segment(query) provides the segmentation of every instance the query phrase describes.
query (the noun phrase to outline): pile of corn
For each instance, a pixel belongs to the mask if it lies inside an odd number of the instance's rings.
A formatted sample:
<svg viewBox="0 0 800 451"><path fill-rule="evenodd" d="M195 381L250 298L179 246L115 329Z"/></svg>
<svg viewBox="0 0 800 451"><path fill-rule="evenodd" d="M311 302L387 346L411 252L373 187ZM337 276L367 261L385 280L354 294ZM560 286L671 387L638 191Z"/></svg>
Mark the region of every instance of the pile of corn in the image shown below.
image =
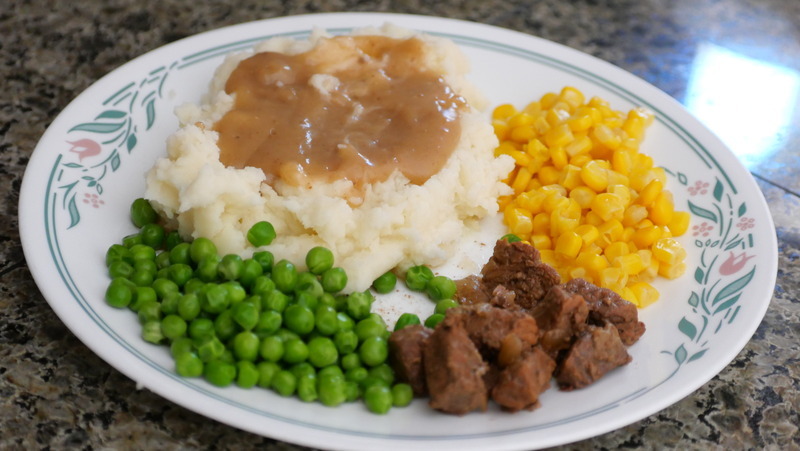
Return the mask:
<svg viewBox="0 0 800 451"><path fill-rule="evenodd" d="M493 126L500 143L495 155L508 154L516 160L516 166L507 179L515 194L499 199L504 219L511 233L532 244L540 251L543 260L558 270L564 281L581 278L614 291L641 308L658 299L659 293L650 283L659 275L673 280L684 272L686 252L674 237L684 234L688 229L690 217L689 212L675 211L672 195L665 187L666 174L662 167L654 167L652 158L638 151L646 130L653 120L653 114L643 109L633 109L626 114L613 110L605 100L595 97L586 102L582 91L567 86L558 94L549 92L520 111L510 104L498 106L493 112Z"/></svg>

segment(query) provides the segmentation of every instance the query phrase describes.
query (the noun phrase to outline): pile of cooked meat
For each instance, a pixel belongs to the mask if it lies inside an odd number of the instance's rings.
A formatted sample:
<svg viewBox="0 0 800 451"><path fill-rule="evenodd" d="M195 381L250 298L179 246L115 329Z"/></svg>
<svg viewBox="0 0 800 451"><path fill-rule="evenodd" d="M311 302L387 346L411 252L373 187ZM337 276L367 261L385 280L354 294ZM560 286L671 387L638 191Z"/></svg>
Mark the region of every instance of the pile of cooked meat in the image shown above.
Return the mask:
<svg viewBox="0 0 800 451"><path fill-rule="evenodd" d="M490 399L507 411L537 408L539 395L550 387L553 376L562 391L584 388L615 368L629 363L631 359L626 348L638 340L645 330L635 306L610 290L596 286L582 279L575 279L563 284L557 272L541 261L538 250L528 244L501 240L496 243L493 255L478 276L470 276L457 282L459 306L448 310L444 320L433 329L416 324L393 332L389 340L391 362L399 380L409 383L417 396L428 396L430 406L443 412L461 415L477 410L486 411Z"/></svg>

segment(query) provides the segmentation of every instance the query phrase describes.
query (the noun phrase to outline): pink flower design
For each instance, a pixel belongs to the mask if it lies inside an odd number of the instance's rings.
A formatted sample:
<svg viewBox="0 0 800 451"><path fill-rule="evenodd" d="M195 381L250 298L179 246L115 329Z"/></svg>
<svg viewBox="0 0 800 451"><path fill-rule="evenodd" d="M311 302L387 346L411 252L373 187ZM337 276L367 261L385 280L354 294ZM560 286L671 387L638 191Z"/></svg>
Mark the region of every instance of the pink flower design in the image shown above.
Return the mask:
<svg viewBox="0 0 800 451"><path fill-rule="evenodd" d="M698 236L702 235L704 237L708 237L709 233L714 227L710 225L706 222L702 222L702 223L698 225L694 225L692 228L693 232L693 236Z"/></svg>
<svg viewBox="0 0 800 451"><path fill-rule="evenodd" d="M746 231L747 230L755 227L755 218L744 217L743 216L737 224L737 228L738 226L742 231Z"/></svg>
<svg viewBox="0 0 800 451"><path fill-rule="evenodd" d="M84 193L83 204L91 204L93 208L98 208L102 205L104 205L104 201L96 194L92 193Z"/></svg>
<svg viewBox="0 0 800 451"><path fill-rule="evenodd" d="M80 161L87 157L91 157L97 155L101 152L101 146L96 142L90 139L81 139L77 141L66 141L73 146L69 151L72 152L77 153Z"/></svg>
<svg viewBox="0 0 800 451"><path fill-rule="evenodd" d="M744 252L737 256L731 251L729 257L722 264L719 269L720 274L724 275L728 275L733 274L737 272L742 269L748 260L755 257L754 255L749 256Z"/></svg>
<svg viewBox="0 0 800 451"><path fill-rule="evenodd" d="M690 195L694 196L698 194L703 195L707 193L709 185L709 183L701 181L696 181L694 185L688 187L688 192L689 190Z"/></svg>

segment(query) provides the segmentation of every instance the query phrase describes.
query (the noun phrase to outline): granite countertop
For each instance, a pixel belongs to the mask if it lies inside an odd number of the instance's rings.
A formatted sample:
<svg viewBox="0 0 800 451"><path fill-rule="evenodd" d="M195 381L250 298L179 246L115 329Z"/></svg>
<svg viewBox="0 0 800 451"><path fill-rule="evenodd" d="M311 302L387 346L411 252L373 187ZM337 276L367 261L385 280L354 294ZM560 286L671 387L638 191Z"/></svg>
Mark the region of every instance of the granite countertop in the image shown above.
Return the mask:
<svg viewBox="0 0 800 451"><path fill-rule="evenodd" d="M423 2L416 0L291 0L285 1L85 0L77 2L5 0L0 7L0 158L2 162L0 252L0 449L77 449L116 448L161 449L227 448L298 449L302 448L244 432L205 418L143 389L95 355L64 326L35 285L20 245L17 211L23 172L36 144L48 125L73 98L114 68L150 50L198 32L257 19L316 12L353 11L384 11L453 17L505 27L558 42L613 63L655 85L700 115L704 110L693 87L701 49L717 48L744 61L743 70L753 69L753 78L726 84L724 76L714 86L733 99L732 109L749 124L768 124L769 135L760 140L728 130L712 115L703 116L740 156L757 181L773 214L779 246L777 282L767 315L745 348L716 377L692 394L656 414L615 431L570 445L569 449L674 447L681 449L800 449L800 237L800 177L800 2L792 0L679 0L671 2L616 0L548 1L500 0L458 0ZM774 117L776 101L784 106L783 117Z"/></svg>

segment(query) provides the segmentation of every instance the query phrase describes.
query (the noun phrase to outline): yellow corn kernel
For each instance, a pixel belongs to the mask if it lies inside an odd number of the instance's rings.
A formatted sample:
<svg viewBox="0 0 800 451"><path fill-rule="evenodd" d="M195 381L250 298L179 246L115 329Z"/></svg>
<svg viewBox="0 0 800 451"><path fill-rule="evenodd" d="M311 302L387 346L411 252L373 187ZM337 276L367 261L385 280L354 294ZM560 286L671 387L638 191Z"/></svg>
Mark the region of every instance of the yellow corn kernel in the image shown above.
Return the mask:
<svg viewBox="0 0 800 451"><path fill-rule="evenodd" d="M633 304L637 307L640 307L639 301L634 292L627 286L622 288L620 294L621 298ZM630 281L630 276L629 279Z"/></svg>
<svg viewBox="0 0 800 451"><path fill-rule="evenodd" d="M516 194L520 194L525 191L526 188L532 177L531 172L525 167L520 167L517 173L511 186Z"/></svg>
<svg viewBox="0 0 800 451"><path fill-rule="evenodd" d="M601 247L605 247L614 242L619 240L624 232L624 228L619 220L615 219L611 219L597 226L598 231L600 235L598 238L599 243Z"/></svg>
<svg viewBox="0 0 800 451"><path fill-rule="evenodd" d="M626 243L621 241L615 241L606 246L603 253L612 265L615 260L619 257L629 254L629 249Z"/></svg>
<svg viewBox="0 0 800 451"><path fill-rule="evenodd" d="M586 268L579 266L575 266L568 269L567 274L568 272L569 279L564 281L576 279L583 279L590 283L593 283L594 278Z"/></svg>
<svg viewBox="0 0 800 451"><path fill-rule="evenodd" d="M682 262L672 265L663 263L659 266L658 270L658 274L661 276L671 280L680 277L685 272L686 268L686 264Z"/></svg>
<svg viewBox="0 0 800 451"><path fill-rule="evenodd" d="M548 196L554 195L558 195L559 197L566 198L568 192L566 188L556 183L544 186L542 186L539 190L544 193Z"/></svg>
<svg viewBox="0 0 800 451"><path fill-rule="evenodd" d="M499 197L498 198L498 207L500 211L504 211L507 206L511 204L514 200L512 196L501 196Z"/></svg>
<svg viewBox="0 0 800 451"><path fill-rule="evenodd" d="M585 100L585 96L581 91L576 88L569 86L565 86L561 91L559 97L560 100L570 105L573 110L583 104Z"/></svg>
<svg viewBox="0 0 800 451"><path fill-rule="evenodd" d="M525 150L531 157L545 161L549 159L549 150L539 139L535 138L529 141L526 146Z"/></svg>
<svg viewBox="0 0 800 451"><path fill-rule="evenodd" d="M673 237L674 236L680 236L684 234L688 229L690 221L690 216L689 212L679 211L674 212L672 220L667 226Z"/></svg>
<svg viewBox="0 0 800 451"><path fill-rule="evenodd" d="M511 232L521 237L530 235L533 229L533 222L529 213L521 208L510 206L504 210L504 219Z"/></svg>
<svg viewBox="0 0 800 451"><path fill-rule="evenodd" d="M587 112L577 113L575 114L566 121L573 132L583 132L588 130L592 126L594 122L592 116L590 112L586 111Z"/></svg>
<svg viewBox="0 0 800 451"><path fill-rule="evenodd" d="M515 143L508 141L503 141L495 150L495 154L496 156L504 154L509 154L514 151L518 150Z"/></svg>
<svg viewBox="0 0 800 451"><path fill-rule="evenodd" d="M574 232L578 234L581 238L585 246L593 243L599 238L600 234L599 230L595 226L588 224L582 224L575 228Z"/></svg>
<svg viewBox="0 0 800 451"><path fill-rule="evenodd" d="M502 104L497 107L493 110L492 117L494 119L505 119L509 118L517 113L516 109L513 105L509 104Z"/></svg>
<svg viewBox="0 0 800 451"><path fill-rule="evenodd" d="M501 142L507 139L509 133L511 128L507 124L505 121L497 120L493 120L492 123L495 135Z"/></svg>
<svg viewBox="0 0 800 451"><path fill-rule="evenodd" d="M508 125L513 129L519 127L532 125L535 119L535 116L524 112L523 112L510 116L507 120Z"/></svg>
<svg viewBox="0 0 800 451"><path fill-rule="evenodd" d="M658 196L663 190L664 185L661 181L657 180L652 180L646 184L642 190L640 190L639 195L635 201L640 204L645 206L649 206L653 204Z"/></svg>
<svg viewBox="0 0 800 451"><path fill-rule="evenodd" d="M624 184L614 183L616 184L610 184L607 188L607 193L613 194L619 196L622 202L626 209L631 203L632 195L630 188ZM614 173L612 170L608 173Z"/></svg>
<svg viewBox="0 0 800 451"><path fill-rule="evenodd" d="M620 268L614 267L609 267L600 271L600 276L599 281L601 287L607 288L619 293L627 284L628 275Z"/></svg>
<svg viewBox="0 0 800 451"><path fill-rule="evenodd" d="M646 170L652 169L654 164L652 157L643 153L639 153L637 156L637 160L635 165L635 169Z"/></svg>
<svg viewBox="0 0 800 451"><path fill-rule="evenodd" d="M535 130L537 131L539 135L543 135L548 132L551 128L551 126L544 116L538 116L534 121L533 125Z"/></svg>
<svg viewBox="0 0 800 451"><path fill-rule="evenodd" d="M586 186L578 186L570 190L569 198L575 200L579 205L583 209L587 209L591 207L591 203L594 198L597 194L590 188Z"/></svg>
<svg viewBox="0 0 800 451"><path fill-rule="evenodd" d="M634 235L636 231L633 227L627 226L629 227L624 227L622 236L620 240L626 242L631 249L631 253L639 249L632 240Z"/></svg>
<svg viewBox="0 0 800 451"><path fill-rule="evenodd" d="M549 234L550 230L550 213L542 212L537 214L533 218L533 234Z"/></svg>
<svg viewBox="0 0 800 451"><path fill-rule="evenodd" d="M638 229L634 232L633 241L637 247L641 249L647 248L663 237L663 230L654 226L647 226Z"/></svg>
<svg viewBox="0 0 800 451"><path fill-rule="evenodd" d="M672 221L674 213L674 205L671 193L667 191L662 191L656 198L653 204L650 208L650 214L649 218L657 225L666 226Z"/></svg>
<svg viewBox="0 0 800 451"><path fill-rule="evenodd" d="M642 221L647 218L649 213L644 205L632 204L626 208L624 213L622 222L624 226L628 227L632 227L638 225Z"/></svg>
<svg viewBox="0 0 800 451"><path fill-rule="evenodd" d="M576 257L582 246L582 240L580 236L574 232L570 231L560 234L556 240L555 249L556 254L572 258Z"/></svg>
<svg viewBox="0 0 800 451"><path fill-rule="evenodd" d="M629 285L628 288L632 291L638 302L638 307L642 308L646 307L659 299L660 294L653 286L646 282L637 282Z"/></svg>
<svg viewBox="0 0 800 451"><path fill-rule="evenodd" d="M527 191L520 194L515 198L515 203L522 208L534 215L542 211L542 204L547 196L546 192L542 192L538 191Z"/></svg>
<svg viewBox="0 0 800 451"><path fill-rule="evenodd" d="M531 243L537 250L552 249L552 241L549 235L543 234L532 234L530 240Z"/></svg>
<svg viewBox="0 0 800 451"><path fill-rule="evenodd" d="M588 162L582 167L581 174L581 178L584 183L598 193L604 191L608 184L608 169L603 167L596 159Z"/></svg>
<svg viewBox="0 0 800 451"><path fill-rule="evenodd" d="M588 105L592 107L599 108L604 107L608 108L610 106L609 105L608 101L607 101L602 98L597 96L594 96L589 100Z"/></svg>
<svg viewBox="0 0 800 451"><path fill-rule="evenodd" d="M527 187L526 191L533 191L537 190L542 187L542 185L540 181L536 178L532 178Z"/></svg>
<svg viewBox="0 0 800 451"><path fill-rule="evenodd" d="M595 196L590 205L591 210L600 216L604 221L608 221L612 219L622 219L625 211L625 205L623 200L619 195L612 193L602 193Z"/></svg>
<svg viewBox="0 0 800 451"><path fill-rule="evenodd" d="M539 180L544 186L549 185L556 184L561 177L560 173L558 169L552 166L545 166L539 170L537 176Z"/></svg>
<svg viewBox="0 0 800 451"><path fill-rule="evenodd" d="M613 150L619 147L622 141L620 137L608 126L604 124L597 124L594 128L591 134L597 141L608 149Z"/></svg>
<svg viewBox="0 0 800 451"><path fill-rule="evenodd" d="M551 249L544 249L540 251L540 258L544 263L554 267L557 265L557 259L556 261L555 251Z"/></svg>
<svg viewBox="0 0 800 451"><path fill-rule="evenodd" d="M564 233L572 231L580 225L580 218L572 218L566 215L568 209L559 209L551 213L550 232L551 236L556 237Z"/></svg>
<svg viewBox="0 0 800 451"><path fill-rule="evenodd" d="M605 222L598 214L593 211L588 211L585 216L584 219L585 223L596 226L598 226L598 227Z"/></svg>
<svg viewBox="0 0 800 451"><path fill-rule="evenodd" d="M628 118L639 118L643 119L645 127L650 126L654 120L654 116L653 112L642 107L638 107L633 109L628 112Z"/></svg>
<svg viewBox="0 0 800 451"><path fill-rule="evenodd" d="M569 163L576 166L581 168L587 164L588 162L592 161L591 155L587 154L579 154L571 157Z"/></svg>
<svg viewBox="0 0 800 451"><path fill-rule="evenodd" d="M541 97L539 101L543 110L547 110L552 108L553 106L559 99L557 94L550 92L548 92Z"/></svg>
<svg viewBox="0 0 800 451"><path fill-rule="evenodd" d="M631 171L634 165L634 161L635 157L632 151L621 149L616 149L612 154L612 169L617 172L624 175L628 175Z"/></svg>
<svg viewBox="0 0 800 451"><path fill-rule="evenodd" d="M653 253L653 257L660 262L666 265L674 265L678 264L684 260L686 256L686 251L678 241L672 238L660 238L652 245L651 249Z"/></svg>
<svg viewBox="0 0 800 451"><path fill-rule="evenodd" d="M523 111L534 116L542 111L541 103L537 101L535 101L528 103L523 109Z"/></svg>
<svg viewBox="0 0 800 451"><path fill-rule="evenodd" d="M515 161L518 166L528 166L532 160L531 156L524 152L520 150L511 150L507 152Z"/></svg>
<svg viewBox="0 0 800 451"><path fill-rule="evenodd" d="M511 128L508 137L512 140L519 143L526 143L537 136L537 132L532 125L522 125Z"/></svg>
<svg viewBox="0 0 800 451"><path fill-rule="evenodd" d="M563 147L552 147L551 145L550 154L551 162L556 168L560 170L564 168L568 163L568 157L566 152Z"/></svg>
<svg viewBox="0 0 800 451"><path fill-rule="evenodd" d="M558 108L559 105L555 105L550 109L543 115L552 128L554 128L558 126L570 117L569 112L564 110L563 105L562 108Z"/></svg>
<svg viewBox="0 0 800 451"><path fill-rule="evenodd" d="M568 164L561 170L561 177L558 183L565 188L570 191L570 198L572 191L582 185L582 181L580 177L581 168L570 164Z"/></svg>
<svg viewBox="0 0 800 451"><path fill-rule="evenodd" d="M629 115L627 119L622 123L622 129L626 132L628 136L638 139L641 139L644 135L645 126L645 122L643 118L637 117L632 117Z"/></svg>
<svg viewBox="0 0 800 451"><path fill-rule="evenodd" d="M631 253L623 255L617 257L612 260L612 266L619 267L629 275L635 275L643 271L646 267L638 253Z"/></svg>
<svg viewBox="0 0 800 451"><path fill-rule="evenodd" d="M545 144L550 147L563 147L574 139L572 132L570 129L568 124L564 123L557 124L545 133Z"/></svg>

